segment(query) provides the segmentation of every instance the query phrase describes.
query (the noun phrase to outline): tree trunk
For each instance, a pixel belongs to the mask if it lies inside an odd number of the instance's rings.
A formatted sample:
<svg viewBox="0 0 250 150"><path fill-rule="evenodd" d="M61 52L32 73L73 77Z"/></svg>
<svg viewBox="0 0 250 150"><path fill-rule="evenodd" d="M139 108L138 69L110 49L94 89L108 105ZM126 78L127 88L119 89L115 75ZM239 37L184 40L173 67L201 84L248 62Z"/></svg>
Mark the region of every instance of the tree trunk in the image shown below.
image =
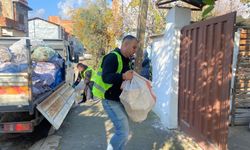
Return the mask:
<svg viewBox="0 0 250 150"><path fill-rule="evenodd" d="M140 9L138 17L137 35L137 37L139 41L139 45L138 49L136 53L135 70L139 73L141 70L141 66L143 57L143 53L145 37L146 28L147 16L149 1L150 0L141 0L140 3Z"/></svg>

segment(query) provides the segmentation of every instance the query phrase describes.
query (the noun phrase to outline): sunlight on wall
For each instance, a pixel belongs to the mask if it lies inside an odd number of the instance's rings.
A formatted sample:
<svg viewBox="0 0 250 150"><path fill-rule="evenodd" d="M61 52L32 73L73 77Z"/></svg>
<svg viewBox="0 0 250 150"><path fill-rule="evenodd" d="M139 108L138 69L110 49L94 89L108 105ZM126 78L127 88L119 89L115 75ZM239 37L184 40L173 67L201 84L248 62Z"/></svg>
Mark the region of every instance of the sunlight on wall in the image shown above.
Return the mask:
<svg viewBox="0 0 250 150"><path fill-rule="evenodd" d="M166 127L170 129L174 129L178 127L178 117L177 119L178 113L178 87L179 61L180 39L180 29L184 26L190 24L191 15L191 11L187 9L175 7L170 10L166 19L167 23L165 33L163 37L154 39L154 42L152 48L152 60L153 72L152 70L153 76L153 88L157 96L157 102L154 110L160 118L164 125Z"/></svg>

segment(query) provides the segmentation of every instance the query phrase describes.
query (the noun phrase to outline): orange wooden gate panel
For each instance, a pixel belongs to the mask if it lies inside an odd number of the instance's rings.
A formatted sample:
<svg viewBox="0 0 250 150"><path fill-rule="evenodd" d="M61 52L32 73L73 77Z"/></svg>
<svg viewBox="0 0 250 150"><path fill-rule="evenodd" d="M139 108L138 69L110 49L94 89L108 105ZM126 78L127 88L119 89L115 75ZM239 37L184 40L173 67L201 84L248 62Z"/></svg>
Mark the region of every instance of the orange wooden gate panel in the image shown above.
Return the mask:
<svg viewBox="0 0 250 150"><path fill-rule="evenodd" d="M196 139L197 142L205 149L218 149L225 150L227 146L229 107L231 72L233 49L234 30L235 18L236 13L231 13L226 15L214 18L204 21L186 26L181 31L182 36L181 40L179 84L179 124L182 130Z"/></svg>

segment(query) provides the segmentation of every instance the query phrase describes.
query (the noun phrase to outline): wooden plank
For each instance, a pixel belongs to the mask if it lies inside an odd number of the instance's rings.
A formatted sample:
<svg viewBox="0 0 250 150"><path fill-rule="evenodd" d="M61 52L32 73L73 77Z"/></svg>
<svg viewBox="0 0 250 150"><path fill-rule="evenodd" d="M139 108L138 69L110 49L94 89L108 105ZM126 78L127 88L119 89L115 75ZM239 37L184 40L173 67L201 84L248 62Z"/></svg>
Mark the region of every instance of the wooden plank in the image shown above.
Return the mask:
<svg viewBox="0 0 250 150"><path fill-rule="evenodd" d="M250 80L249 77L250 73L248 72L246 72L239 70L237 75L235 76L238 77L238 80L242 80L245 82ZM242 78L244 79L241 79ZM245 80L246 79L248 80ZM237 80L237 82L238 82L238 81ZM241 81L241 82L242 82L243 81Z"/></svg>
<svg viewBox="0 0 250 150"><path fill-rule="evenodd" d="M247 108L237 108L235 112L236 113L250 113L250 108L245 109Z"/></svg>
<svg viewBox="0 0 250 150"><path fill-rule="evenodd" d="M249 52L243 51L239 51L238 57L250 57L250 50Z"/></svg>
<svg viewBox="0 0 250 150"><path fill-rule="evenodd" d="M246 118L250 119L250 113L242 113L240 114L235 114L235 117L238 118ZM250 120L249 119L249 121L250 121Z"/></svg>
<svg viewBox="0 0 250 150"><path fill-rule="evenodd" d="M250 33L242 33L240 36L240 38L248 38L250 35Z"/></svg>
<svg viewBox="0 0 250 150"><path fill-rule="evenodd" d="M241 39L240 42L240 44L250 44L250 39Z"/></svg>
<svg viewBox="0 0 250 150"><path fill-rule="evenodd" d="M239 48L240 52L245 51L245 52L249 52L250 50L250 46L248 45L243 45L239 46Z"/></svg>
<svg viewBox="0 0 250 150"><path fill-rule="evenodd" d="M249 33L250 31L247 29L241 29L241 35L244 35Z"/></svg>
<svg viewBox="0 0 250 150"><path fill-rule="evenodd" d="M239 53L241 54L245 54L243 53L249 54L250 50L250 48L248 49L247 49L244 47L239 47ZM241 56L240 54L239 56Z"/></svg>
<svg viewBox="0 0 250 150"><path fill-rule="evenodd" d="M250 97L244 99L240 99L236 98L235 100L241 102L250 102Z"/></svg>
<svg viewBox="0 0 250 150"><path fill-rule="evenodd" d="M249 94L238 94L240 95L235 95L235 98L244 99L245 98L249 98L250 96Z"/></svg>
<svg viewBox="0 0 250 150"><path fill-rule="evenodd" d="M248 63L240 62L242 63L238 63L238 66L241 68L249 68L250 66L250 64Z"/></svg>
<svg viewBox="0 0 250 150"><path fill-rule="evenodd" d="M250 80L237 80L236 83L238 84L245 83L243 84L248 84L250 81Z"/></svg>
<svg viewBox="0 0 250 150"><path fill-rule="evenodd" d="M236 94L246 94L250 93L249 91L250 91L248 87L244 87L246 88L237 88L239 89L235 90Z"/></svg>
<svg viewBox="0 0 250 150"><path fill-rule="evenodd" d="M237 99L236 97L235 102L240 103L249 103L250 102L249 99L243 100L245 99ZM249 98L249 97L248 96L248 98Z"/></svg>
<svg viewBox="0 0 250 150"><path fill-rule="evenodd" d="M250 57L246 58L245 56L245 58L241 58L239 59L240 63L237 64L244 64L242 65L246 64L249 64L250 60Z"/></svg>
<svg viewBox="0 0 250 150"><path fill-rule="evenodd" d="M239 89L239 88L234 91L238 94L248 94L249 93L250 95L250 90L246 89Z"/></svg>
<svg viewBox="0 0 250 150"><path fill-rule="evenodd" d="M236 102L236 104L235 104L237 108L250 108L250 103L248 102Z"/></svg>
<svg viewBox="0 0 250 150"><path fill-rule="evenodd" d="M242 89L249 90L250 87L249 82L244 82L246 83L243 82L241 83L239 83L235 84L235 89L244 90Z"/></svg>
<svg viewBox="0 0 250 150"><path fill-rule="evenodd" d="M250 120L247 118L235 118L234 126L235 124L236 126L239 125L249 125Z"/></svg>
<svg viewBox="0 0 250 150"><path fill-rule="evenodd" d="M235 75L237 75L242 72L248 72L246 73L250 72L250 68L248 68L238 67L238 71L240 71Z"/></svg>

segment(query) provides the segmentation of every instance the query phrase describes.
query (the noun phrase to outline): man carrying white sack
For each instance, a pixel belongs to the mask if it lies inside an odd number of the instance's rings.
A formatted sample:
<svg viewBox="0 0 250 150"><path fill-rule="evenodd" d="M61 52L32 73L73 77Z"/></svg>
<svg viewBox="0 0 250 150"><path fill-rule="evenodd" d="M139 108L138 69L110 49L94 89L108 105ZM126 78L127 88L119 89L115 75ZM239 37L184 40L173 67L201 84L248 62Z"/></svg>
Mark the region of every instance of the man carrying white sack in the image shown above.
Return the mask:
<svg viewBox="0 0 250 150"><path fill-rule="evenodd" d="M108 145L108 150L123 150L127 142L129 133L129 128L128 117L122 104L119 97L122 91L121 86L122 82L126 80L131 80L133 77L133 72L130 67L130 59L135 53L137 49L138 45L138 40L133 36L129 35L124 38L122 42L121 49L117 48L105 56L102 61L97 72L97 77L94 82L93 91L93 95L98 98L103 100L102 102L104 109L113 123L115 129L115 133Z"/></svg>

